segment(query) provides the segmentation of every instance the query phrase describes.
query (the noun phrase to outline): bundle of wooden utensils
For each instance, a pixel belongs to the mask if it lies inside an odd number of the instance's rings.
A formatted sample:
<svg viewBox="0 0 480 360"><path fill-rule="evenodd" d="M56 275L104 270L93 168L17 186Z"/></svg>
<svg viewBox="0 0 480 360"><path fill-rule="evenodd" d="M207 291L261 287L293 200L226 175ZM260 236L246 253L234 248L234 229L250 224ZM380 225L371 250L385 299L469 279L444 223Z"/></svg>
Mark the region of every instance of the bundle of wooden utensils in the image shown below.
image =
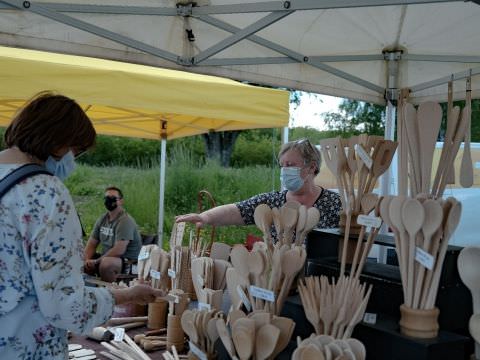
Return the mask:
<svg viewBox="0 0 480 360"><path fill-rule="evenodd" d="M277 315L280 314L283 304L289 292L296 275L304 268L306 257L306 252L303 246L274 244L272 254L264 242L257 242L250 253L243 245L235 245L230 254L233 268L227 270L226 279L232 303L235 308L240 308L243 304L248 311L257 310L265 310Z"/></svg>
<svg viewBox="0 0 480 360"><path fill-rule="evenodd" d="M358 279L351 277L339 276L337 283L333 278L331 285L325 275L320 277L305 277L305 284L300 280L298 288L307 319L313 326L317 335L329 335L337 339L345 339L350 338L355 326L362 320L365 312L372 289L371 284L367 292L365 284L361 284Z"/></svg>
<svg viewBox="0 0 480 360"><path fill-rule="evenodd" d="M150 360L150 357L125 333L118 333L113 341L107 342L101 342L101 345L105 347L107 351L99 352L104 356L110 359L140 360Z"/></svg>
<svg viewBox="0 0 480 360"><path fill-rule="evenodd" d="M197 358L201 359L204 358L208 359L216 357L215 354L215 343L219 336L218 333L216 324L218 319L223 318L223 313L215 310L208 311L206 310L187 310L182 314L181 321L182 328L189 338L189 345L190 353Z"/></svg>
<svg viewBox="0 0 480 360"><path fill-rule="evenodd" d="M357 221L357 216L362 210L362 199L364 195L372 192L379 177L389 168L397 146L397 142L384 139L378 136L369 136L364 134L346 139L338 138L325 139L320 141L321 151L326 164L336 179L343 210L341 215L339 227L344 230L344 238L341 259L342 266L340 274L344 274L349 236L351 232L357 234L360 230Z"/></svg>
<svg viewBox="0 0 480 360"><path fill-rule="evenodd" d="M393 231L394 235L404 294L404 303L402 310L401 328L403 333L416 337L435 337L438 330L438 325L435 318L434 323L437 328L433 331L427 331L423 332L408 328L412 325L405 322L409 314L409 309L417 310L414 317L420 317L420 311L438 313L438 309L434 308L442 268L450 237L455 230L459 222L461 213L461 203L451 197L444 200L429 199L425 196L420 195L415 198L408 198L401 196L385 196L380 205L380 213L384 221Z"/></svg>
<svg viewBox="0 0 480 360"><path fill-rule="evenodd" d="M312 334L312 336L302 341L298 340L298 346L294 353L291 360L362 360L366 359L366 351L364 345L359 340L351 338L345 340L335 339L327 335L320 335L316 336Z"/></svg>
<svg viewBox="0 0 480 360"><path fill-rule="evenodd" d="M318 209L313 207L309 208L295 201L287 201L281 208L271 208L265 204L261 204L256 207L254 214L255 225L263 232L264 242L269 245L270 250L273 244L271 233L273 229L276 232L277 244L282 245L292 245L293 243L298 246L303 244L305 238L308 234L318 223L320 215Z"/></svg>
<svg viewBox="0 0 480 360"><path fill-rule="evenodd" d="M223 318L216 319L216 326L217 334L231 358L238 358L242 360L254 359L258 360L269 359L273 359L285 349L289 342L296 324L291 319L272 315L267 312L257 312L251 313L247 316L239 310L233 310L229 317L229 327Z"/></svg>
<svg viewBox="0 0 480 360"><path fill-rule="evenodd" d="M432 102L426 102L419 105L417 110L411 103L405 103L402 110L403 119L408 147L408 159L409 169L400 169L400 174L409 174L411 196L415 197L419 193L429 194L435 198L441 198L447 185L455 182L453 164L461 143L469 132L471 112L471 108L468 104L461 112L458 106L449 108L447 115L447 127L442 150L433 183L431 182L432 174L432 165L434 161L434 152L442 121L442 110L439 104ZM469 157L469 165L461 165L465 170L460 173L460 183L466 186L471 186L473 182L472 161ZM464 154L468 151L466 146Z"/></svg>
<svg viewBox="0 0 480 360"><path fill-rule="evenodd" d="M226 285L226 270L232 266L228 261L207 257L200 257L192 259L191 269L193 285L196 293L199 304L199 306L205 306L210 309L215 309L220 310L221 308L223 297L223 291Z"/></svg>

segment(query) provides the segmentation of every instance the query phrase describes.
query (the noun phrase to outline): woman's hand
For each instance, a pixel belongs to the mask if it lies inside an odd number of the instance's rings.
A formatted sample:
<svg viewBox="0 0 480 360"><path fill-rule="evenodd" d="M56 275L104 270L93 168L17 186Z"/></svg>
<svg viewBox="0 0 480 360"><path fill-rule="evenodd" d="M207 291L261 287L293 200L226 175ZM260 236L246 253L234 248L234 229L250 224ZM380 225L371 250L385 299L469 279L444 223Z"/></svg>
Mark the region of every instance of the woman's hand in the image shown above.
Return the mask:
<svg viewBox="0 0 480 360"><path fill-rule="evenodd" d="M195 224L197 228L201 228L205 226L207 223L205 216L201 214L193 213L189 213L191 214L180 215L175 218L176 223L182 222L186 222L193 223Z"/></svg>
<svg viewBox="0 0 480 360"><path fill-rule="evenodd" d="M115 304L131 303L144 304L154 302L157 297L162 297L166 295L166 291L152 288L150 285L143 284L139 284L128 288L120 289L110 289L113 295L115 300Z"/></svg>

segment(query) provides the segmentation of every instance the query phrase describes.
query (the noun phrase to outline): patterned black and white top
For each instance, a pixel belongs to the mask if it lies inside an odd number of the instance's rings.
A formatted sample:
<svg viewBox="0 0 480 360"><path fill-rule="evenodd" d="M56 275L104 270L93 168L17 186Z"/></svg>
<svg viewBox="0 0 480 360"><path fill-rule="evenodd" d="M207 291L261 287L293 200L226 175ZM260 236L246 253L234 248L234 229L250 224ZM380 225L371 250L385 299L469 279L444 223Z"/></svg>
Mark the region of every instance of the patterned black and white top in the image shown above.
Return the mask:
<svg viewBox="0 0 480 360"><path fill-rule="evenodd" d="M339 214L341 210L341 202L338 193L325 189L323 189L321 193L313 205L315 207L319 210L320 214L319 222L317 225L318 228L333 228L338 227L339 221ZM245 224L250 225L254 224L254 212L257 206L262 203L266 204L271 208L275 207L280 208L286 201L287 190L275 191L256 195L248 199L235 203L240 212ZM277 235L274 226L272 226L271 231L272 238L276 241Z"/></svg>

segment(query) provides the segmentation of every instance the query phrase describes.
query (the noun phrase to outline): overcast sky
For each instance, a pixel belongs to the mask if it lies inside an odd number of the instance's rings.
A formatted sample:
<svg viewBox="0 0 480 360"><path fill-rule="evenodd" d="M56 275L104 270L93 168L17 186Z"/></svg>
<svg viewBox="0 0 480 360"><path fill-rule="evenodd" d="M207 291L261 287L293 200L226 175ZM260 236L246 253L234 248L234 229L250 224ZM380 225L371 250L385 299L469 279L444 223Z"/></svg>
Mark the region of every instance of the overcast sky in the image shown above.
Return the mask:
<svg viewBox="0 0 480 360"><path fill-rule="evenodd" d="M316 129L323 130L324 126L323 118L320 114L327 112L337 112L340 103L342 98L335 97L324 95L302 93L300 105L295 110L291 105L290 111L291 115L291 119L289 127L304 127L308 126Z"/></svg>

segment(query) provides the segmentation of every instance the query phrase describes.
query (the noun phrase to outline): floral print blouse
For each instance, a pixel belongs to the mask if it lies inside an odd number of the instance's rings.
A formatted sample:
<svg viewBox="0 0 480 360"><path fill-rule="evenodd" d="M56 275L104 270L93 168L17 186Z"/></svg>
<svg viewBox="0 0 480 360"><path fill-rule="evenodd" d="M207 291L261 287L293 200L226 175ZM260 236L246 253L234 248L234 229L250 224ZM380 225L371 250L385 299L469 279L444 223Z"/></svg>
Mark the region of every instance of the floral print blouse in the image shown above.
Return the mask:
<svg viewBox="0 0 480 360"><path fill-rule="evenodd" d="M58 177L43 174L30 177L16 185L0 200L0 324L0 359L68 359L67 330L77 333L86 333L109 319L113 311L114 301L110 292L103 288L93 288L85 286L81 270L83 263L83 250L81 226L69 192ZM20 165L0 164L0 179Z"/></svg>
<svg viewBox="0 0 480 360"><path fill-rule="evenodd" d="M339 216L341 208L341 202L338 193L325 189L324 188L312 207L319 209L320 217L317 227L320 228L333 228L338 227L339 221ZM235 203L240 212L245 224L248 225L254 224L254 213L255 209L258 205L263 203L268 205L271 208L275 207L280 208L286 201L287 190L275 191L256 195L246 200ZM270 231L272 238L276 243L277 235L274 225L272 226Z"/></svg>

